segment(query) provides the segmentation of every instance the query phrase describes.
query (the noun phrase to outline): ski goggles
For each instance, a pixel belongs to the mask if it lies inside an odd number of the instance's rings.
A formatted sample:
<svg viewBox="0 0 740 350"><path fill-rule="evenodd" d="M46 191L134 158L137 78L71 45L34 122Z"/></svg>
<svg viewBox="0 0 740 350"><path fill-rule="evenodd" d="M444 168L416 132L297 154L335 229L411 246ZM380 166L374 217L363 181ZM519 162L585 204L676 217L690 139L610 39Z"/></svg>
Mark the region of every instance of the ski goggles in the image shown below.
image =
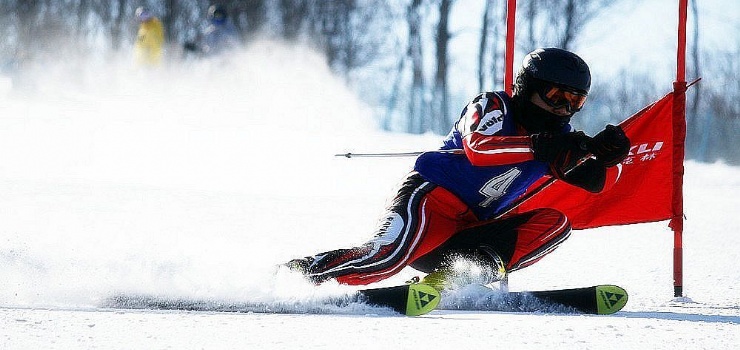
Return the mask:
<svg viewBox="0 0 740 350"><path fill-rule="evenodd" d="M587 94L575 90L571 88L555 85L547 84L538 89L538 94L545 103L554 108L566 108L567 111L573 113L581 110L587 98Z"/></svg>

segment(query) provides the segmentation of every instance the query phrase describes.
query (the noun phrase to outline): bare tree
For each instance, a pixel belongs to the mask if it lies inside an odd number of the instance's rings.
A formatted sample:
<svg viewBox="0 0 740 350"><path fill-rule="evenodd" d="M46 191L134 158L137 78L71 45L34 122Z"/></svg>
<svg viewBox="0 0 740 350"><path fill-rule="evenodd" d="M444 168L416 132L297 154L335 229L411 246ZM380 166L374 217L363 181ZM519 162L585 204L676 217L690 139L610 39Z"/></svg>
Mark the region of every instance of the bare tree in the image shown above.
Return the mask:
<svg viewBox="0 0 740 350"><path fill-rule="evenodd" d="M705 114L701 116L698 111L701 103L701 84L697 84L687 91L687 102L690 98L691 102L687 104L686 114L687 124L687 129L692 130L698 130L701 120L710 117ZM700 77L701 74L700 69L699 34L698 15L697 4L696 0L690 0L693 29L693 36L691 46L691 53L692 67L689 72L690 79ZM700 160L704 160L708 158L708 152L707 147L698 147L693 151L688 152ZM707 145L701 140L707 137L706 133L701 134L693 132L686 136L690 139L696 137L699 145Z"/></svg>
<svg viewBox="0 0 740 350"><path fill-rule="evenodd" d="M448 123L449 109L448 72L448 47L451 36L449 30L449 19L450 13L454 0L439 0L439 20L437 27L435 40L436 44L436 66L433 95L434 104L431 115L432 119L431 130L437 133L445 133L449 127Z"/></svg>
<svg viewBox="0 0 740 350"><path fill-rule="evenodd" d="M520 2L522 16L521 21L527 29L523 45L526 52L540 46L555 46L569 50L573 49L577 41L578 33L589 23L617 2L610 0L570 0L554 1L533 0L525 2Z"/></svg>
<svg viewBox="0 0 740 350"><path fill-rule="evenodd" d="M491 90L491 86L499 82L499 72L503 66L500 61L501 52L499 48L502 41L501 30L505 23L505 5L502 1L486 0L482 18L481 35L479 44L478 61L478 91L484 91Z"/></svg>
<svg viewBox="0 0 740 350"><path fill-rule="evenodd" d="M491 24L492 20L493 4L493 0L486 0L482 18L481 33L479 45L478 60L478 90L483 92L484 88L487 69L483 68L486 66L485 59L488 46L489 25Z"/></svg>
<svg viewBox="0 0 740 350"><path fill-rule="evenodd" d="M708 70L707 75L712 78L703 82L705 85L702 91L703 98L698 110L699 116L694 127L687 128L687 140L686 149L689 157L703 161L713 161L722 159L732 164L740 164L740 141L737 136L737 130L740 130L740 103L740 79L737 74L740 69L740 61L737 60L737 56L740 52L740 46L704 55L703 61Z"/></svg>
<svg viewBox="0 0 740 350"><path fill-rule="evenodd" d="M525 50L530 50L538 46L537 36L538 36L535 30L536 19L538 16L539 11L538 10L540 6L539 0L533 0L525 2L519 2L517 6L523 6L523 11L516 11L519 13L524 13L524 22L526 23Z"/></svg>
<svg viewBox="0 0 740 350"><path fill-rule="evenodd" d="M118 51L121 47L124 39L124 21L126 5L125 7L126 0L117 0L116 2L112 2L108 8L94 10L101 15L102 22L108 24L108 29L106 30L110 33L111 41L111 46L114 51ZM95 5L99 7L99 4Z"/></svg>
<svg viewBox="0 0 740 350"><path fill-rule="evenodd" d="M280 0L277 5L279 10L280 16L282 23L282 34L284 38L291 40L297 39L303 27L308 14L308 3L304 0Z"/></svg>
<svg viewBox="0 0 740 350"><path fill-rule="evenodd" d="M264 0L232 0L230 6L235 25L243 35L243 39L247 39L257 33L261 32L266 20L266 16L267 6Z"/></svg>
<svg viewBox="0 0 740 350"><path fill-rule="evenodd" d="M422 28L421 11L423 0L412 0L407 9L408 37L408 47L407 54L411 62L412 78L409 97L408 125L407 131L411 133L422 133L424 130L424 119L427 104L425 100L425 90L423 66L423 53L421 33Z"/></svg>

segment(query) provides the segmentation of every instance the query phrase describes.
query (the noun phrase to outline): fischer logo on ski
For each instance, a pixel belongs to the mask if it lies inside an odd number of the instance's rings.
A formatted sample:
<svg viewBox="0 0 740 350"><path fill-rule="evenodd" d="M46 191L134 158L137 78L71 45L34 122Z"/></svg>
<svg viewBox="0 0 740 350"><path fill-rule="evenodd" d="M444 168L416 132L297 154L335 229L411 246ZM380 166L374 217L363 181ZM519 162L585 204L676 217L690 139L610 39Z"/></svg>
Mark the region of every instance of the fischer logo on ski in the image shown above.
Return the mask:
<svg viewBox="0 0 740 350"><path fill-rule="evenodd" d="M432 294L426 293L422 291L413 290L413 293L417 309L421 309L425 307L431 302L432 302L437 298L436 296Z"/></svg>
<svg viewBox="0 0 740 350"><path fill-rule="evenodd" d="M627 301L627 294L622 288L611 285L596 286L597 294L599 299L597 303L597 314L610 314L620 310L624 307Z"/></svg>

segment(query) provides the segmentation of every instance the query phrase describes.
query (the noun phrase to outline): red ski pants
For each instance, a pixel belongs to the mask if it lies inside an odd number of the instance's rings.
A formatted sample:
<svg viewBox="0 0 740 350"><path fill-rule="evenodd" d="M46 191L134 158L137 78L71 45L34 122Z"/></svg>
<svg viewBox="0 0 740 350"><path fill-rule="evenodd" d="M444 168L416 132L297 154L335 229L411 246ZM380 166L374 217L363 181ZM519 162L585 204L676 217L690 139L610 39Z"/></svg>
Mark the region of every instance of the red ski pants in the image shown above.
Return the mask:
<svg viewBox="0 0 740 350"><path fill-rule="evenodd" d="M380 223L373 239L359 247L332 251L316 255L309 275L316 278L328 277L337 279L340 283L356 285L372 283L390 277L409 265L429 273L449 252L474 249L483 244L493 248L505 262L510 272L531 265L553 250L569 236L571 228L567 218L561 213L553 209L545 208L512 215L497 220L479 221L468 207L449 191L424 180L420 176L412 174L407 179L388 208L387 214Z"/></svg>

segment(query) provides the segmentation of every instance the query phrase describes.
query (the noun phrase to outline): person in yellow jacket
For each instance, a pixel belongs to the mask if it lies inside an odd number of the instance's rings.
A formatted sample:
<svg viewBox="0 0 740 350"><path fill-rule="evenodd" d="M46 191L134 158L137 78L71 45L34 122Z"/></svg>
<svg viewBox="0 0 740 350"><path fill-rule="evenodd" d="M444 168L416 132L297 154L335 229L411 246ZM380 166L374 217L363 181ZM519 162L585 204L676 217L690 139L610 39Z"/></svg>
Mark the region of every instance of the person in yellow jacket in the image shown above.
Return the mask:
<svg viewBox="0 0 740 350"><path fill-rule="evenodd" d="M163 54L164 34L163 26L160 20L147 9L143 7L139 7L136 11L135 15L139 23L139 27L134 48L134 52L137 64L147 66L157 66L161 63Z"/></svg>

